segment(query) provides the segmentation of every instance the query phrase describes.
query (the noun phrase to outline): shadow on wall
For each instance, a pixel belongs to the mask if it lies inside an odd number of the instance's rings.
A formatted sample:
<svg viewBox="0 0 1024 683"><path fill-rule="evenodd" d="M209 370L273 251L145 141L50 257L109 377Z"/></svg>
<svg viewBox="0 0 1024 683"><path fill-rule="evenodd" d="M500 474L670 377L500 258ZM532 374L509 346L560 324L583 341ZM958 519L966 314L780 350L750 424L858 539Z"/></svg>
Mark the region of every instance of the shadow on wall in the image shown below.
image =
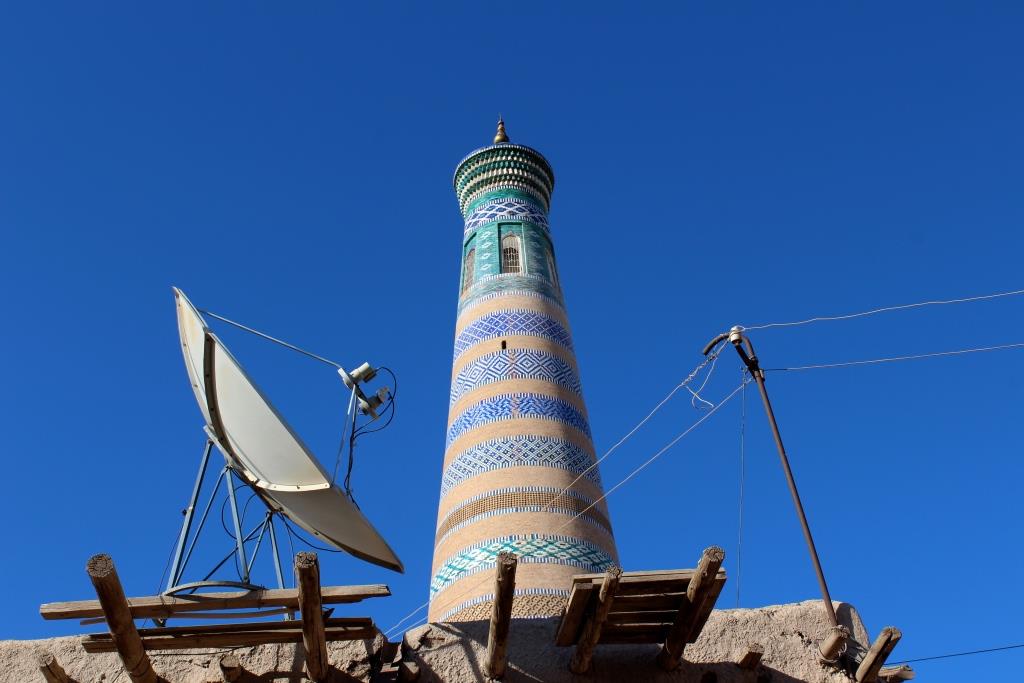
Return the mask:
<svg viewBox="0 0 1024 683"><path fill-rule="evenodd" d="M555 647L553 639L559 619L513 619L508 652L508 668L503 683L552 683L578 681L600 683L640 681L687 683L804 683L800 680L764 665L754 672L743 670L730 661L716 662L684 662L674 673L663 672L654 661L660 645L612 645L599 647L593 658L592 670L585 676L575 676L568 670L574 647ZM405 658L416 661L420 668L420 683L478 681L488 680L483 670L489 623L485 621L433 624L419 634L408 634L402 650Z"/></svg>

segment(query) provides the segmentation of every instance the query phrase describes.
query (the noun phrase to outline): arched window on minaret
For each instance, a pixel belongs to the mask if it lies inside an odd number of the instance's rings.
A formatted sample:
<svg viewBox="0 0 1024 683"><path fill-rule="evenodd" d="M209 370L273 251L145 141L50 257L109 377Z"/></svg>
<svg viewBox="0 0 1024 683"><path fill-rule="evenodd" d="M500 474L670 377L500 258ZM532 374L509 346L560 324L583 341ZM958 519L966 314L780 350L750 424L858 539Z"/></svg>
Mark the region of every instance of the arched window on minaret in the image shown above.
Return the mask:
<svg viewBox="0 0 1024 683"><path fill-rule="evenodd" d="M549 275L549 279L556 289L560 289L560 287L557 272L552 253L548 252L546 257Z"/></svg>
<svg viewBox="0 0 1024 683"><path fill-rule="evenodd" d="M509 234L502 237L501 242L501 273L521 273L521 244L519 236L514 234Z"/></svg>
<svg viewBox="0 0 1024 683"><path fill-rule="evenodd" d="M470 248L466 254L464 262L462 292L465 293L473 284L475 269L475 248Z"/></svg>

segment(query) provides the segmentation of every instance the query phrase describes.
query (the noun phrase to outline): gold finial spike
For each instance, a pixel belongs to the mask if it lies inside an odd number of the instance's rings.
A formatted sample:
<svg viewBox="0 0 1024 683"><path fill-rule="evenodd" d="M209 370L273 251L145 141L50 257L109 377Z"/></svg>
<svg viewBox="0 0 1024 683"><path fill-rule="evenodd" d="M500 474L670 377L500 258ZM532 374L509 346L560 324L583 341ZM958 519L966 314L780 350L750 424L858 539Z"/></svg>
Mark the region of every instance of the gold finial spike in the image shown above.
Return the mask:
<svg viewBox="0 0 1024 683"><path fill-rule="evenodd" d="M494 144L505 143L509 142L509 139L506 133L505 126L503 119L499 115L499 120L497 126L497 131L493 141Z"/></svg>

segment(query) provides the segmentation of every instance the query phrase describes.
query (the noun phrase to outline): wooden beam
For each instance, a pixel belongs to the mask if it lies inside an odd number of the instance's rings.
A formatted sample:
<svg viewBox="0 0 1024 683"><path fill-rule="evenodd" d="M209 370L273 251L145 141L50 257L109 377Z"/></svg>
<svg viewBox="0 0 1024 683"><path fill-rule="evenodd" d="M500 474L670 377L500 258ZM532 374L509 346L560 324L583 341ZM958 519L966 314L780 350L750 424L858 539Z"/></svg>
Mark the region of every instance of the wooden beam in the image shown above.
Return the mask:
<svg viewBox="0 0 1024 683"><path fill-rule="evenodd" d="M645 595L680 593L685 593L695 570L691 569L682 570L638 571L627 572L621 577L617 594L619 597ZM589 583L600 585L604 576L600 574L574 575L574 586ZM726 577L724 570L720 570L716 578L724 581Z"/></svg>
<svg viewBox="0 0 1024 683"><path fill-rule="evenodd" d="M561 619L555 639L555 645L563 647L572 645L576 642L586 616L592 594L599 588L590 583L574 584L571 590L564 613Z"/></svg>
<svg viewBox="0 0 1024 683"><path fill-rule="evenodd" d="M99 554L91 557L86 566L87 572L94 587L104 616L108 625L114 646L120 657L128 675L133 683L157 683L157 678L135 626L129 606L111 557L105 554Z"/></svg>
<svg viewBox="0 0 1024 683"><path fill-rule="evenodd" d="M143 645L147 651L188 649L200 648L248 647L266 644L303 642L303 632L300 625L290 629L281 630L277 629L256 631L194 634L186 634L178 636L149 636L143 639ZM324 629L325 641L373 640L378 634L376 628L337 627ZM85 651L91 653L113 652L116 648L110 639L91 638L82 641L82 646Z"/></svg>
<svg viewBox="0 0 1024 683"><path fill-rule="evenodd" d="M71 683L70 679L54 655L48 651L37 655L37 661L40 672L47 683Z"/></svg>
<svg viewBox="0 0 1024 683"><path fill-rule="evenodd" d="M716 546L712 546L704 550L700 561L687 586L686 598L682 602L673 624L657 657L657 662L664 671L672 671L678 667L685 647L690 640L691 633L701 617L704 602L714 589L719 570L724 559L724 550Z"/></svg>
<svg viewBox="0 0 1024 683"><path fill-rule="evenodd" d="M878 679L878 675L881 668L902 636L901 631L894 627L885 627L874 641L871 647L858 667L855 677L856 683L875 683Z"/></svg>
<svg viewBox="0 0 1024 683"><path fill-rule="evenodd" d="M244 592L224 592L175 596L151 596L127 598L133 618L168 618L180 613L213 610L254 609L266 607L288 607L297 609L299 605L297 589L270 589ZM391 592L385 584L337 586L321 588L321 604L355 603L370 598L391 596ZM40 614L44 620L70 619L86 619L104 616L102 608L98 600L49 603L41 605Z"/></svg>
<svg viewBox="0 0 1024 683"><path fill-rule="evenodd" d="M306 665L307 673L314 683L322 683L328 678L329 664L324 628L320 587L320 576L318 559L316 553L303 551L295 555L294 565L302 623L303 641L306 653Z"/></svg>
<svg viewBox="0 0 1024 683"><path fill-rule="evenodd" d="M843 646L850 635L849 629L841 624L830 628L829 632L818 645L820 659L823 663L830 664L836 664L842 651Z"/></svg>
<svg viewBox="0 0 1024 683"><path fill-rule="evenodd" d="M750 643L738 650L735 656L736 665L743 669L752 671L757 668L764 654L764 646L759 643Z"/></svg>
<svg viewBox="0 0 1024 683"><path fill-rule="evenodd" d="M507 663L506 655L513 603L517 562L515 554L508 552L501 552L497 557L493 606L489 626L485 672L491 679L499 679L504 676Z"/></svg>
<svg viewBox="0 0 1024 683"><path fill-rule="evenodd" d="M593 651L601 637L601 631L615 597L622 572L620 567L612 567L605 575L598 594L595 609L585 623L570 664L570 668L573 673L580 674L586 673L590 668Z"/></svg>
<svg viewBox="0 0 1024 683"><path fill-rule="evenodd" d="M222 680L226 683L234 683L241 678L242 670L238 656L230 653L222 656L219 660L218 665Z"/></svg>
<svg viewBox="0 0 1024 683"><path fill-rule="evenodd" d="M912 680L916 677L914 670L906 664L896 665L897 666L883 667L879 670L878 676L880 680L886 683L896 683L901 681Z"/></svg>
<svg viewBox="0 0 1024 683"><path fill-rule="evenodd" d="M166 637L190 635L244 633L256 631L301 630L301 623L297 621L273 621L271 622L251 622L216 624L208 624L138 629L139 636L144 639L150 637ZM335 630L344 628L366 630L374 628L372 618L364 617L343 617L327 619L323 621L325 628ZM110 640L110 633L88 634L86 638L92 640Z"/></svg>

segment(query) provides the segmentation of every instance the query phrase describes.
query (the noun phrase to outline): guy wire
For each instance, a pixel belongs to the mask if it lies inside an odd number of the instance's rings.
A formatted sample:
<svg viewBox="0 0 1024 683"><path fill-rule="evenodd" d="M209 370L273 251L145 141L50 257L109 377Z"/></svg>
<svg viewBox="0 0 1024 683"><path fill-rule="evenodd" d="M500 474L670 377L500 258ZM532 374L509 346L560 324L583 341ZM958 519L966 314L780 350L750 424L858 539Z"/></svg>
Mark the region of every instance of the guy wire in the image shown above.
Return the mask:
<svg viewBox="0 0 1024 683"><path fill-rule="evenodd" d="M929 306L965 303L1024 294L1024 289L1009 291L977 296L943 300L935 300L883 307L865 311L849 314L826 316L820 316L798 321L769 323L752 326L743 326L743 330L753 330L797 326L820 322L845 320L868 316L880 313Z"/></svg>

